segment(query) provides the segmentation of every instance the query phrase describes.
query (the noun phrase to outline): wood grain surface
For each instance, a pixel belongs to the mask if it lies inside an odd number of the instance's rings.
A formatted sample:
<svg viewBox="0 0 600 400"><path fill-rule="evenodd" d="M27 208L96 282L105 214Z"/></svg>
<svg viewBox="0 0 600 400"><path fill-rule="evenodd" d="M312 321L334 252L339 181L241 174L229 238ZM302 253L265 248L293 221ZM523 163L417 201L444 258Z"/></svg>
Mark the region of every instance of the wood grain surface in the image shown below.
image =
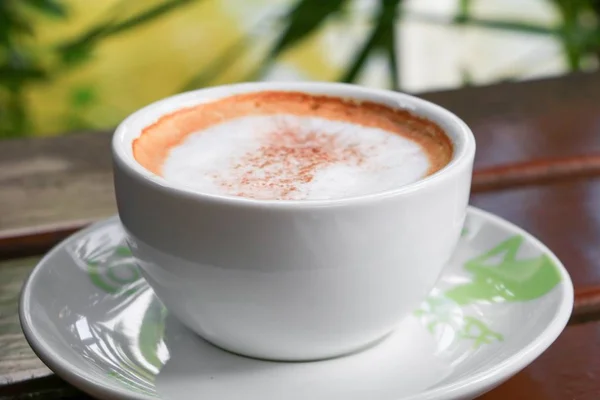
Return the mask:
<svg viewBox="0 0 600 400"><path fill-rule="evenodd" d="M29 258L0 263L0 387L9 383L21 381L50 374L50 372L36 356L26 342L21 330L18 317L18 302L21 285L39 258Z"/></svg>
<svg viewBox="0 0 600 400"><path fill-rule="evenodd" d="M600 323L590 323L567 328L551 347L527 368L502 385L480 398L482 400L600 400L600 384L599 380L600 372Z"/></svg>
<svg viewBox="0 0 600 400"><path fill-rule="evenodd" d="M106 133L83 133L53 138L36 138L20 140L9 140L0 142L0 206L3 210L0 214L0 231L18 230L56 224L65 224L73 221L103 218L115 213L115 206L110 153L110 135Z"/></svg>
<svg viewBox="0 0 600 400"><path fill-rule="evenodd" d="M464 119L473 130L477 140L476 169L485 173L484 168L504 168L515 163L525 163L526 167L536 160L539 174L552 168L554 159L572 159L578 156L588 156L597 166L584 165L585 176L600 176L596 156L600 156L600 113L597 106L600 102L600 73L567 76L562 78L521 83L508 83L492 86L420 95L448 108ZM115 212L110 153L110 132L96 133L87 132L52 138L36 138L0 142L0 205L3 211L0 215L0 230L19 229L107 217ZM572 174L561 174L560 180L572 180ZM536 180L527 179L527 184L536 183ZM545 183L546 179L538 179L539 183ZM487 182L493 178L487 173ZM512 169L512 181L515 175Z"/></svg>
<svg viewBox="0 0 600 400"><path fill-rule="evenodd" d="M539 238L553 250L565 264L574 280L577 296L573 323L549 350L524 371L483 398L488 399L600 399L600 321L600 310L600 138L600 74L594 73L523 83L512 83L421 95L460 115L474 130L478 147L471 203L501 216L521 226ZM87 223L115 213L110 154L110 133L82 133L53 138L0 141L0 260L42 253L55 243ZM36 260L31 258L0 262L0 398L81 399L88 398L50 374L25 343L18 324L16 307L20 286Z"/></svg>
<svg viewBox="0 0 600 400"><path fill-rule="evenodd" d="M573 279L575 287L580 287L600 284L600 180L574 180L546 186L533 186L522 188L475 194L471 196L471 204L496 214L520 226L538 238L554 252L565 265Z"/></svg>
<svg viewBox="0 0 600 400"><path fill-rule="evenodd" d="M425 94L421 96L452 111L466 121L473 131L477 139L477 148L476 167L480 168L534 160L600 153L600 73L596 73L572 75L560 78L518 83L508 83L483 87L464 88L459 90Z"/></svg>

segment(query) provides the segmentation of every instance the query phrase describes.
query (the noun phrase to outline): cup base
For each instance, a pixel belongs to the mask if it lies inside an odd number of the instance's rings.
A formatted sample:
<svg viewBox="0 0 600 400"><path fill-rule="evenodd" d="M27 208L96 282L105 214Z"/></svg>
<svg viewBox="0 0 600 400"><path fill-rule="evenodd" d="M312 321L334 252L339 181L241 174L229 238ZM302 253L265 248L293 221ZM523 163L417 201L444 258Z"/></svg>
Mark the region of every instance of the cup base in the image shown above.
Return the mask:
<svg viewBox="0 0 600 400"><path fill-rule="evenodd" d="M207 338L201 334L195 333L203 340L220 349L236 355L257 360L277 362L314 362L327 360L344 357L356 354L376 346L393 333L395 329L392 329L376 339L360 345L333 352L316 352L293 350L284 352L287 355L278 355L271 353L243 349L220 342L217 338Z"/></svg>

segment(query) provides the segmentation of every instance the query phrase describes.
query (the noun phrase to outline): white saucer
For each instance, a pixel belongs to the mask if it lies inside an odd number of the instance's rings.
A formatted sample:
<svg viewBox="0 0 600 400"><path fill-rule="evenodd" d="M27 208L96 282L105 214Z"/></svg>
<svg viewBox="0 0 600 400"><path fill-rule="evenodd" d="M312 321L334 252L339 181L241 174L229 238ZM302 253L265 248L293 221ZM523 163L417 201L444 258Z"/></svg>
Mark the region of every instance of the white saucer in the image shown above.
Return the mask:
<svg viewBox="0 0 600 400"><path fill-rule="evenodd" d="M556 257L542 244L526 232L499 218L471 207L460 244L435 289L421 307L403 321L395 332L373 347L357 354L326 361L303 363L275 363L241 357L216 348L191 333L170 316L141 277L124 243L124 235L117 217L96 224L64 241L48 254L34 270L23 289L20 311L22 326L29 343L41 359L61 377L90 394L105 399L155 399L336 400L461 399L472 398L498 385L533 361L557 338L567 322L573 303L573 287L567 272Z"/></svg>

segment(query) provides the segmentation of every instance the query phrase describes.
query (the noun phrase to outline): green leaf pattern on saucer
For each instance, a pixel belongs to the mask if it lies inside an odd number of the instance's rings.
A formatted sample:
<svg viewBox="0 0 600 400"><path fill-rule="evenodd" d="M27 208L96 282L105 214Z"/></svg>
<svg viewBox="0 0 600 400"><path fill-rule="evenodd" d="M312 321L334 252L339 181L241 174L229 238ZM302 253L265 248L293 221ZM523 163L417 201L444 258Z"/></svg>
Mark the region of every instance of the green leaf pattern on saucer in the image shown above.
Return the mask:
<svg viewBox="0 0 600 400"><path fill-rule="evenodd" d="M547 255L543 254L538 257L526 259L518 259L517 254L523 242L523 237L515 236L506 240L488 252L467 262L464 266L465 270L472 274L472 281L454 288L446 292L446 296L461 305L483 300L492 302L513 301L525 301L539 298L548 292L560 282L560 275L556 267ZM501 257L499 262L494 262L497 257Z"/></svg>
<svg viewBox="0 0 600 400"><path fill-rule="evenodd" d="M99 343L111 341L109 348L118 349L118 354L101 354L105 359L120 366L115 370L131 371L131 376L121 373L109 373L109 377L122 385L153 397L157 396L153 381L169 356L164 341L167 312L163 305L155 299L151 290L143 279L123 237L115 238L114 230L87 237L80 242L74 252L93 285L100 291L103 303L114 304L115 316L120 315L113 325L108 326L105 322L98 322L90 328ZM433 335L439 338L448 332L452 332L453 337L474 349L504 340L503 333L494 331L482 317L468 307L476 303L494 304L530 301L543 296L552 290L561 280L559 271L547 254L519 256L524 239L519 235L506 238L483 254L468 258L454 274L452 284L439 284L443 289L435 288L414 313L422 325ZM140 309L145 312L141 318L132 314L121 315L123 304L140 303ZM132 340L123 335L120 343L110 338L131 330L133 320L138 320L136 330L140 333ZM461 241L470 241L473 233L467 222L461 234Z"/></svg>
<svg viewBox="0 0 600 400"><path fill-rule="evenodd" d="M93 284L107 293L112 294L116 294L124 290L132 294L140 288L136 286L128 287L133 284L141 280L141 275L137 267L134 262L130 249L125 245L118 245L117 247L106 249L107 251L93 256L86 260L88 273Z"/></svg>
<svg viewBox="0 0 600 400"><path fill-rule="evenodd" d="M478 302L497 303L535 300L551 291L561 280L560 273L548 255L542 254L536 257L519 259L518 254L523 242L523 236L516 235L505 240L490 250L481 255L471 259L464 264L464 270L469 273L468 282L453 286L441 293L434 290L415 313L433 335L441 327L448 326L456 330L459 338L472 341L474 348L497 341L503 341L503 335L490 329L487 324L476 316L467 315L463 312L467 305ZM469 232L465 227L461 236L465 237Z"/></svg>
<svg viewBox="0 0 600 400"><path fill-rule="evenodd" d="M152 291L144 280L122 235L116 235L113 227L91 233L80 240L70 250L74 259L87 274L91 282L98 291L93 294L102 308L110 310L101 320L87 319L89 333L98 345L94 346L84 346L79 350L85 354L90 352L88 360L102 359L107 363L116 367L108 374L108 378L127 388L151 397L158 397L154 383L156 376L169 357L164 343L165 325L167 310L154 296ZM138 332L136 337L131 337L130 332Z"/></svg>

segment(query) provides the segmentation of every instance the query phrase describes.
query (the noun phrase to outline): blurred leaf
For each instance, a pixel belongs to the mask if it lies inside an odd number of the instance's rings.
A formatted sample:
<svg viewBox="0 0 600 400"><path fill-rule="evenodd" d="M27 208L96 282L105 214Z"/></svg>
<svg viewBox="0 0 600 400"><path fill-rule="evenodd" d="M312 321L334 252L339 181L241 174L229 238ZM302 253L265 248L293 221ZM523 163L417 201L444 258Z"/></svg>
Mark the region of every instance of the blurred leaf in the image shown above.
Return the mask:
<svg viewBox="0 0 600 400"><path fill-rule="evenodd" d="M115 23L112 18L93 27L78 37L59 45L58 47L62 60L67 64L77 64L89 59L93 51L94 46L98 45L98 42L115 34L121 33L143 25L163 16L179 7L190 3L195 0L169 0L139 14L129 18L124 21Z"/></svg>
<svg viewBox="0 0 600 400"><path fill-rule="evenodd" d="M0 131L0 137L5 138L22 136L30 133L28 126L28 120L26 108L22 93L17 90L11 90L8 98L6 104L2 104L5 109L1 114L3 118Z"/></svg>
<svg viewBox="0 0 600 400"><path fill-rule="evenodd" d="M596 15L598 18L600 15L600 0L589 0L590 6L590 7L592 10Z"/></svg>
<svg viewBox="0 0 600 400"><path fill-rule="evenodd" d="M46 79L48 76L47 72L42 68L33 63L30 56L26 54L21 50L17 50L14 48L9 48L5 62L0 65L0 85L7 87L12 90L17 90L25 83L31 81L37 81Z"/></svg>
<svg viewBox="0 0 600 400"><path fill-rule="evenodd" d="M157 6L117 24L110 27L107 32L107 35L111 35L122 32L152 21L157 18L165 15L181 6L194 2L195 0L168 0Z"/></svg>
<svg viewBox="0 0 600 400"><path fill-rule="evenodd" d="M379 50L383 50L390 59L390 66L392 78L395 82L391 82L394 87L397 83L397 61L395 55L395 28L397 12L401 0L380 0L380 8L376 20L376 24L371 31L369 36L363 45L359 50L347 69L342 75L339 81L346 82L354 82L364 67L370 55Z"/></svg>
<svg viewBox="0 0 600 400"><path fill-rule="evenodd" d="M207 86L230 66L240 55L248 45L249 39L248 37L243 37L223 52L199 73L187 81L182 87L180 91L187 91Z"/></svg>
<svg viewBox="0 0 600 400"><path fill-rule="evenodd" d="M396 40L396 36L395 32L392 32L390 39L385 47L388 59L388 62L390 73L391 88L394 90L400 90L400 81L399 66L397 58Z"/></svg>
<svg viewBox="0 0 600 400"><path fill-rule="evenodd" d="M402 0L397 0L394 2L383 2L384 13L389 14L389 20L387 23L391 25L387 28L389 31L389 37L384 41L383 46L387 54L390 73L391 87L395 90L400 90L400 84L399 67L397 57L396 36L396 31L395 26L402 15L401 10L401 4Z"/></svg>
<svg viewBox="0 0 600 400"><path fill-rule="evenodd" d="M95 88L91 86L82 86L73 89L70 95L70 101L71 105L75 108L83 108L92 104L97 100L97 94ZM118 252L122 248L117 248L116 251ZM123 248L128 251L128 248ZM120 255L124 254L118 253Z"/></svg>
<svg viewBox="0 0 600 400"><path fill-rule="evenodd" d="M465 20L469 18L471 13L471 9L473 2L472 0L460 0L459 3L458 12L456 16L455 15L455 20L456 22L460 22Z"/></svg>
<svg viewBox="0 0 600 400"><path fill-rule="evenodd" d="M432 15L421 13L411 12L409 15L411 19L437 24L446 25L461 25L476 26L486 28L521 32L534 34L551 35L556 35L558 32L556 28L549 27L541 25L532 24L517 22L506 20L498 20L494 19L478 18L470 16L458 21L454 20L449 20Z"/></svg>
<svg viewBox="0 0 600 400"><path fill-rule="evenodd" d="M567 1L557 0L552 0L560 11L562 18L562 23L560 27L561 37L567 60L571 69L574 70L578 70L579 68L580 57L579 52L579 41L577 29L577 13L576 6L572 0Z"/></svg>
<svg viewBox="0 0 600 400"><path fill-rule="evenodd" d="M587 33L589 34L583 39L582 46L583 50L587 52L589 51L596 52L600 51L600 28Z"/></svg>
<svg viewBox="0 0 600 400"><path fill-rule="evenodd" d="M47 77L46 73L41 69L33 67L14 68L14 67L4 64L6 65L0 65L0 85L8 86L9 85L19 85L26 81L35 80L42 80Z"/></svg>
<svg viewBox="0 0 600 400"><path fill-rule="evenodd" d="M73 65L78 64L90 58L96 41L108 30L110 23L105 23L88 30L88 31L76 39L69 41L58 46L57 48L62 60L65 64Z"/></svg>
<svg viewBox="0 0 600 400"><path fill-rule="evenodd" d="M377 46L379 40L379 36L381 35L379 27L375 27L371 32L370 36L363 45L361 49L357 53L355 57L347 69L339 80L342 82L354 82L365 64L367 60L369 55Z"/></svg>
<svg viewBox="0 0 600 400"><path fill-rule="evenodd" d="M67 10L64 4L63 4L58 0L23 0L25 4L26 4L51 17L63 18L67 18Z"/></svg>
<svg viewBox="0 0 600 400"><path fill-rule="evenodd" d="M595 0L579 1L552 0L562 17L562 21L559 38L561 40L567 63L572 71L579 71L584 65L584 61L591 56L595 56L596 60L600 59L600 0Z"/></svg>
<svg viewBox="0 0 600 400"><path fill-rule="evenodd" d="M31 35L34 33L32 26L24 19L20 17L13 16L13 18L10 23L10 28L16 33L20 33L24 34Z"/></svg>
<svg viewBox="0 0 600 400"><path fill-rule="evenodd" d="M465 87L466 86L472 86L473 84L473 78L470 72L466 67L462 66L460 69L461 81L461 86Z"/></svg>
<svg viewBox="0 0 600 400"><path fill-rule="evenodd" d="M10 32L10 17L4 8L0 6L0 44L7 45L9 40Z"/></svg>
<svg viewBox="0 0 600 400"><path fill-rule="evenodd" d="M273 60L280 54L300 41L306 38L318 28L330 15L341 11L347 0L299 0L296 4L284 18L287 23L286 28L270 51L268 57L269 60Z"/></svg>
<svg viewBox="0 0 600 400"><path fill-rule="evenodd" d="M93 53L93 46L91 42L79 42L65 47L60 50L61 61L65 64L70 66L74 66L83 63L91 58Z"/></svg>
<svg viewBox="0 0 600 400"><path fill-rule="evenodd" d="M11 40L11 36L14 34L32 34L33 30L30 24L12 8L10 8L4 5L0 5L0 45L8 46ZM4 0L0 0L1 3Z"/></svg>

